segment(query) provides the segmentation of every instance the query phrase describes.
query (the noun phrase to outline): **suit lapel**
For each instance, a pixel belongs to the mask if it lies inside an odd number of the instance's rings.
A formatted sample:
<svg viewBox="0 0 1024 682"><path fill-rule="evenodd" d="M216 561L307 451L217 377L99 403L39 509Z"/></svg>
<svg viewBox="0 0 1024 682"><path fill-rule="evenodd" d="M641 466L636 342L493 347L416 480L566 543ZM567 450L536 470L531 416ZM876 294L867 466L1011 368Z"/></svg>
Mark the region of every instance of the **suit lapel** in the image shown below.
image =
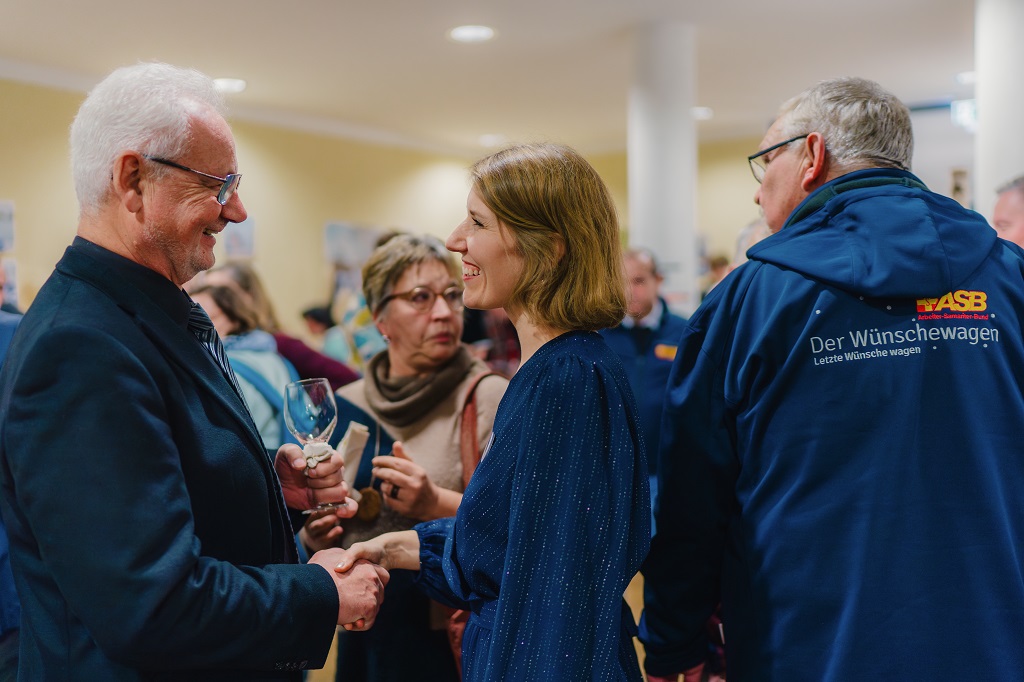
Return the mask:
<svg viewBox="0 0 1024 682"><path fill-rule="evenodd" d="M221 371L215 361L196 338L185 328L178 324L149 298L115 272L81 253L69 249L57 267L67 274L88 282L117 303L119 307L132 317L146 336L161 349L164 356L194 378L197 384L214 397L238 422L239 432L245 433L253 450L264 455L260 458L266 462L264 446L248 409Z"/></svg>
<svg viewBox="0 0 1024 682"><path fill-rule="evenodd" d="M249 451L258 461L278 511L278 530L273 538L274 554L287 563L294 563L298 557L289 513L271 456L267 452L247 406L226 378L213 358L189 330L173 320L170 315L136 287L113 270L71 246L57 265L57 269L66 275L85 281L110 298L136 322L142 332L159 348L167 359L193 378L198 386L213 396L237 422L237 433L244 434L249 443Z"/></svg>

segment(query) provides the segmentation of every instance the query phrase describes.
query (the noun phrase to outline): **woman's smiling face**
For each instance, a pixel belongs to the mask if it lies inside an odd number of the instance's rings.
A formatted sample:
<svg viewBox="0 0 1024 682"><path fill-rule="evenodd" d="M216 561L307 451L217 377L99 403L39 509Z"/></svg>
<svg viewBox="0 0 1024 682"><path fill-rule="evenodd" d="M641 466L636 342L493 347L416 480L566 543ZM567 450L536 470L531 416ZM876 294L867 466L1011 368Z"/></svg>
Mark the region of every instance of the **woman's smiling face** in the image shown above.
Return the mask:
<svg viewBox="0 0 1024 682"><path fill-rule="evenodd" d="M511 296L522 275L523 261L510 231L502 225L495 214L482 200L474 187L467 197L467 216L447 238L446 248L461 255L465 288L464 297L466 306L477 309L508 308Z"/></svg>

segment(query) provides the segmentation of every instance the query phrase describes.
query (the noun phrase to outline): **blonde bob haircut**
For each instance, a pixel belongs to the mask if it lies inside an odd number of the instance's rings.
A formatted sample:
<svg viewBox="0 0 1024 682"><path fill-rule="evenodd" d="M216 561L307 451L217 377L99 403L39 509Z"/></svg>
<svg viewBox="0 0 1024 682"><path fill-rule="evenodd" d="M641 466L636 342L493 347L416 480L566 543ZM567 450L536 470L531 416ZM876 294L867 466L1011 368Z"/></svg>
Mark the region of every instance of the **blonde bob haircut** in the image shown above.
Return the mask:
<svg viewBox="0 0 1024 682"><path fill-rule="evenodd" d="M572 148L554 144L528 144L504 149L477 162L471 169L472 183L480 198L497 217L501 228L509 231L523 260L523 272L511 295L507 307L525 312L537 323L556 329L592 331L617 325L626 313L626 297L619 231L615 208L606 186L592 166Z"/></svg>

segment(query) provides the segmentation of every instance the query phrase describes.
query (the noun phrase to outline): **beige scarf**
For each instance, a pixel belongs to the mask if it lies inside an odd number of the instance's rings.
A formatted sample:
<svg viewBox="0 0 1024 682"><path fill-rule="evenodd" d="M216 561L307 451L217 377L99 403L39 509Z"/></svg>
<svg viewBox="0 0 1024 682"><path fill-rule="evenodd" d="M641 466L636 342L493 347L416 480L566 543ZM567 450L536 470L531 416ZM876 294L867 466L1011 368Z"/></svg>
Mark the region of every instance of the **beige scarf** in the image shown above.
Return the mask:
<svg viewBox="0 0 1024 682"><path fill-rule="evenodd" d="M375 414L385 422L400 427L414 423L446 398L468 374L476 362L464 344L460 345L454 356L433 374L418 376L390 377L390 359L387 351L378 353L369 361L364 384L366 400Z"/></svg>

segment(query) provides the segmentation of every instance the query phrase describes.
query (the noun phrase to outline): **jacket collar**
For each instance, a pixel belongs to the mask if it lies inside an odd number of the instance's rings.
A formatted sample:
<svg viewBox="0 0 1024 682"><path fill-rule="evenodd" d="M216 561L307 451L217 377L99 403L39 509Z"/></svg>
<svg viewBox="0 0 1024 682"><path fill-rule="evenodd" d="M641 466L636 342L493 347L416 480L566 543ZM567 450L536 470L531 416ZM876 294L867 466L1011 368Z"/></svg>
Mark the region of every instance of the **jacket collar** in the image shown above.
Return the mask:
<svg viewBox="0 0 1024 682"><path fill-rule="evenodd" d="M910 172L896 169L876 168L848 173L832 180L818 188L802 201L790 215L782 229L806 218L819 210L829 201L843 192L868 187L875 187L890 184L896 184L921 189L927 191L927 187Z"/></svg>
<svg viewBox="0 0 1024 682"><path fill-rule="evenodd" d="M187 295L167 279L153 271L76 236L75 241L66 251L56 269L66 275L85 281L105 294L133 319L140 329L165 355L217 399L228 412L234 416L253 447L262 454L265 450L248 409L225 377L211 356L187 328L188 312L191 302Z"/></svg>

